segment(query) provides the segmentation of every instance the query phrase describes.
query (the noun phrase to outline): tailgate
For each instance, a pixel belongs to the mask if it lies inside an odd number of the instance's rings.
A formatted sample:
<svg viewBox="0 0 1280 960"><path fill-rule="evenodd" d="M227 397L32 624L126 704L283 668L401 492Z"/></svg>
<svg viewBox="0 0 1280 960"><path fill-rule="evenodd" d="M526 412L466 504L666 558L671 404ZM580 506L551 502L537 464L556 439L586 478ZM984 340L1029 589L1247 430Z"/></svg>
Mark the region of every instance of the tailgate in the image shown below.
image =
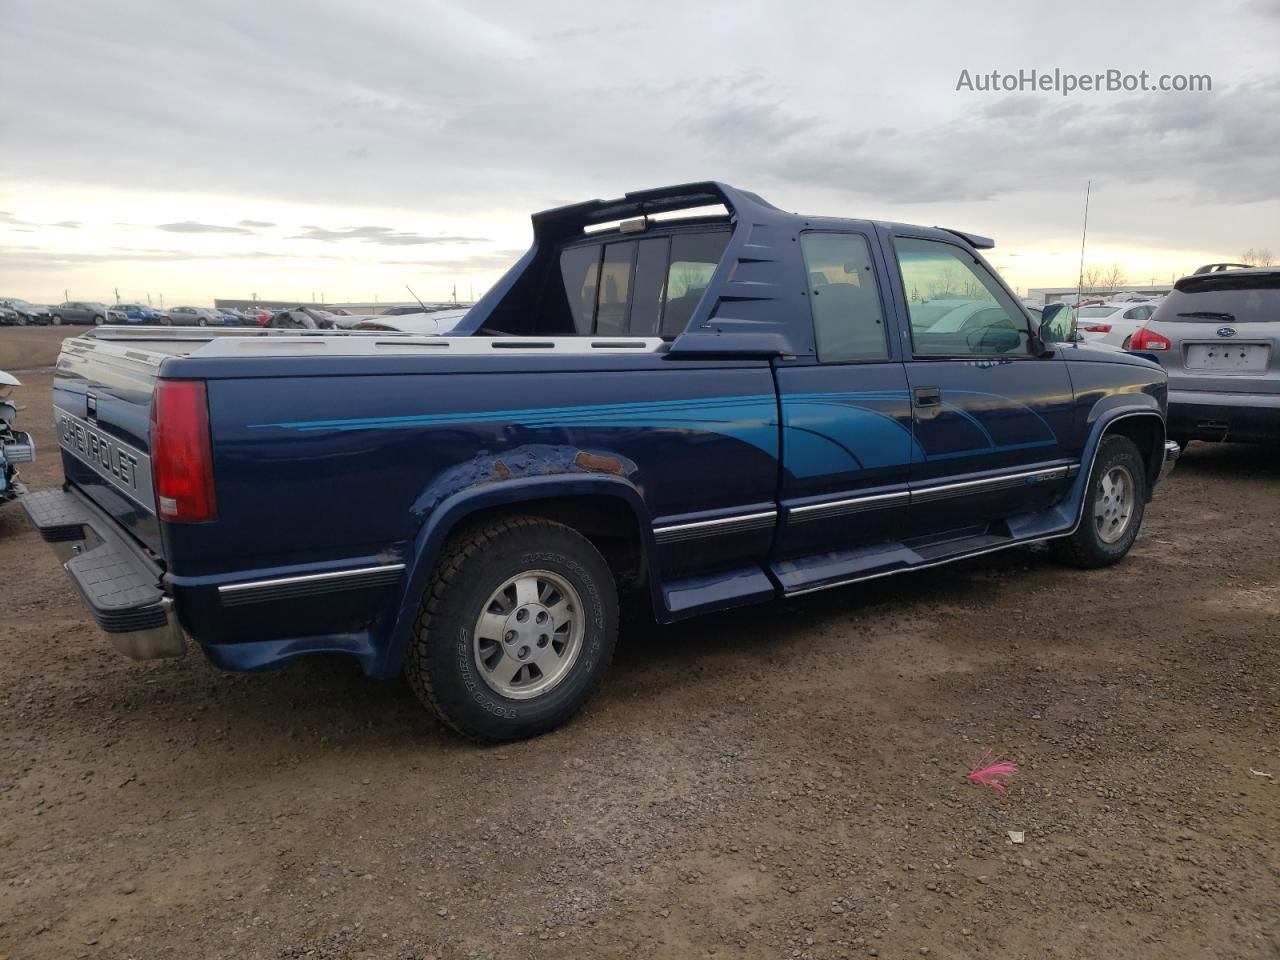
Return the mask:
<svg viewBox="0 0 1280 960"><path fill-rule="evenodd" d="M99 338L103 333L65 340L58 361L54 387L54 419L66 479L110 517L157 555L162 553L160 531L155 512L150 455L149 424L152 391L164 358L183 352L186 344L162 344L131 338L122 342Z"/></svg>

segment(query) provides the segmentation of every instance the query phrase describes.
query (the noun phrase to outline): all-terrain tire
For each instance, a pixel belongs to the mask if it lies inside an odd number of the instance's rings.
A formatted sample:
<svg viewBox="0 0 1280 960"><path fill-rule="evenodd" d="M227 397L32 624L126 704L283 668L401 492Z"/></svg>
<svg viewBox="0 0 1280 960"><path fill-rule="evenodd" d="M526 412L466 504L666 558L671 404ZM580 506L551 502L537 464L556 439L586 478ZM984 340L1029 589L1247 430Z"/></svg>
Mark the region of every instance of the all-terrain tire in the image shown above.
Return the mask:
<svg viewBox="0 0 1280 960"><path fill-rule="evenodd" d="M1103 438L1093 464L1082 508L1080 523L1071 535L1051 541L1051 548L1055 557L1064 563L1084 569L1100 568L1119 562L1128 553L1140 529L1147 499L1147 480L1146 465L1134 442L1125 436L1110 435ZM1107 513L1114 505L1108 502L1103 479L1115 477L1124 476L1131 485L1129 513L1122 526L1117 526L1116 512ZM1100 510L1105 516L1099 519Z"/></svg>
<svg viewBox="0 0 1280 960"><path fill-rule="evenodd" d="M491 521L458 533L446 544L423 599L406 658L405 673L416 695L450 729L477 742L498 743L533 737L561 726L580 710L602 681L614 654L618 629L618 605L615 581L606 561L590 541L568 526L537 517L518 516ZM477 621L503 583L532 571L542 571L564 580L581 600L582 633L578 653L561 679L544 692L521 700L503 695L487 681L477 648L476 633Z"/></svg>

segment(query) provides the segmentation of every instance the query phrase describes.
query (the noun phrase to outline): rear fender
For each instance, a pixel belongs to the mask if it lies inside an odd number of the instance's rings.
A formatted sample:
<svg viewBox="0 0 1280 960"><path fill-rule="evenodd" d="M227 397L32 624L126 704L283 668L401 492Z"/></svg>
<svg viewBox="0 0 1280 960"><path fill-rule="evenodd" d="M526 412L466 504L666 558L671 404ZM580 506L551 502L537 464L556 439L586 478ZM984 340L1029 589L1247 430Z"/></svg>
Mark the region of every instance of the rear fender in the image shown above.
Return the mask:
<svg viewBox="0 0 1280 960"><path fill-rule="evenodd" d="M661 601L650 517L639 486L629 477L606 468L620 462L612 456L576 451L570 461L580 466L575 472L522 475L492 476L441 496L438 481L418 501L426 514L413 545L405 584L389 639L372 675L387 678L400 673L422 598L448 537L471 517L497 507L518 507L519 503L581 497L611 497L623 502L633 515L640 537L651 601L659 610ZM518 450L497 460L505 465L518 460ZM598 470L583 469L583 463ZM468 464L468 471L478 465Z"/></svg>

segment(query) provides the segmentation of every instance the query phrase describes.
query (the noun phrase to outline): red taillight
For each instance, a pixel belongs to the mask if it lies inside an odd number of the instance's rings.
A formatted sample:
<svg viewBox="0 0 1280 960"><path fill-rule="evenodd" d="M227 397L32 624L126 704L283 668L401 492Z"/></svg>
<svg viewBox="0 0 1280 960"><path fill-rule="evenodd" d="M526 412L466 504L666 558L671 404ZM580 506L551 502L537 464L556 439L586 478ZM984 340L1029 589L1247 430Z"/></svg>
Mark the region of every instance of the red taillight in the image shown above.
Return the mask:
<svg viewBox="0 0 1280 960"><path fill-rule="evenodd" d="M1106 334L1110 332L1112 328L1111 325L1105 324L1082 325L1079 329L1085 332Z"/></svg>
<svg viewBox="0 0 1280 960"><path fill-rule="evenodd" d="M1129 349L1133 351L1166 351L1172 348L1172 342L1163 336L1144 327L1136 331L1131 338Z"/></svg>
<svg viewBox="0 0 1280 960"><path fill-rule="evenodd" d="M205 381L196 380L162 380L157 380L152 399L150 433L153 478L158 517L171 522L201 522L215 520L217 515L213 476L212 454Z"/></svg>

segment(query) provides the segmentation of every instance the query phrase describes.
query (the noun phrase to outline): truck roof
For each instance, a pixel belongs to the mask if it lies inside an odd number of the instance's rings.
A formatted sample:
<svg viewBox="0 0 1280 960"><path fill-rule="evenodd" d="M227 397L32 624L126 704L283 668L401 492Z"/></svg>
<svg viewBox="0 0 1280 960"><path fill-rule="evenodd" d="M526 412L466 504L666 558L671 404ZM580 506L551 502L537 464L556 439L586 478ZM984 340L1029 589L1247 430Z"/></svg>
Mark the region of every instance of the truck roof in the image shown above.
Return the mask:
<svg viewBox="0 0 1280 960"><path fill-rule="evenodd" d="M964 244L974 252L995 246L991 239L951 229L831 217L819 217L784 211L752 192L717 181L701 181L631 192L614 199L596 199L542 211L532 216L534 240L529 250L476 304L454 331L470 335L487 327L491 318L529 296L530 283L520 284L525 277L550 277L559 247L589 237L642 235L646 230L666 224L650 222L649 217L711 206L724 207L724 215L711 219L731 226L731 238L685 329L671 344L672 355L732 354L749 356L814 355L815 347L807 303L795 278L807 276L796 239L802 231L858 229L871 234L875 226L925 239ZM617 224L610 228L588 232L602 224ZM504 329L497 322L490 329Z"/></svg>

